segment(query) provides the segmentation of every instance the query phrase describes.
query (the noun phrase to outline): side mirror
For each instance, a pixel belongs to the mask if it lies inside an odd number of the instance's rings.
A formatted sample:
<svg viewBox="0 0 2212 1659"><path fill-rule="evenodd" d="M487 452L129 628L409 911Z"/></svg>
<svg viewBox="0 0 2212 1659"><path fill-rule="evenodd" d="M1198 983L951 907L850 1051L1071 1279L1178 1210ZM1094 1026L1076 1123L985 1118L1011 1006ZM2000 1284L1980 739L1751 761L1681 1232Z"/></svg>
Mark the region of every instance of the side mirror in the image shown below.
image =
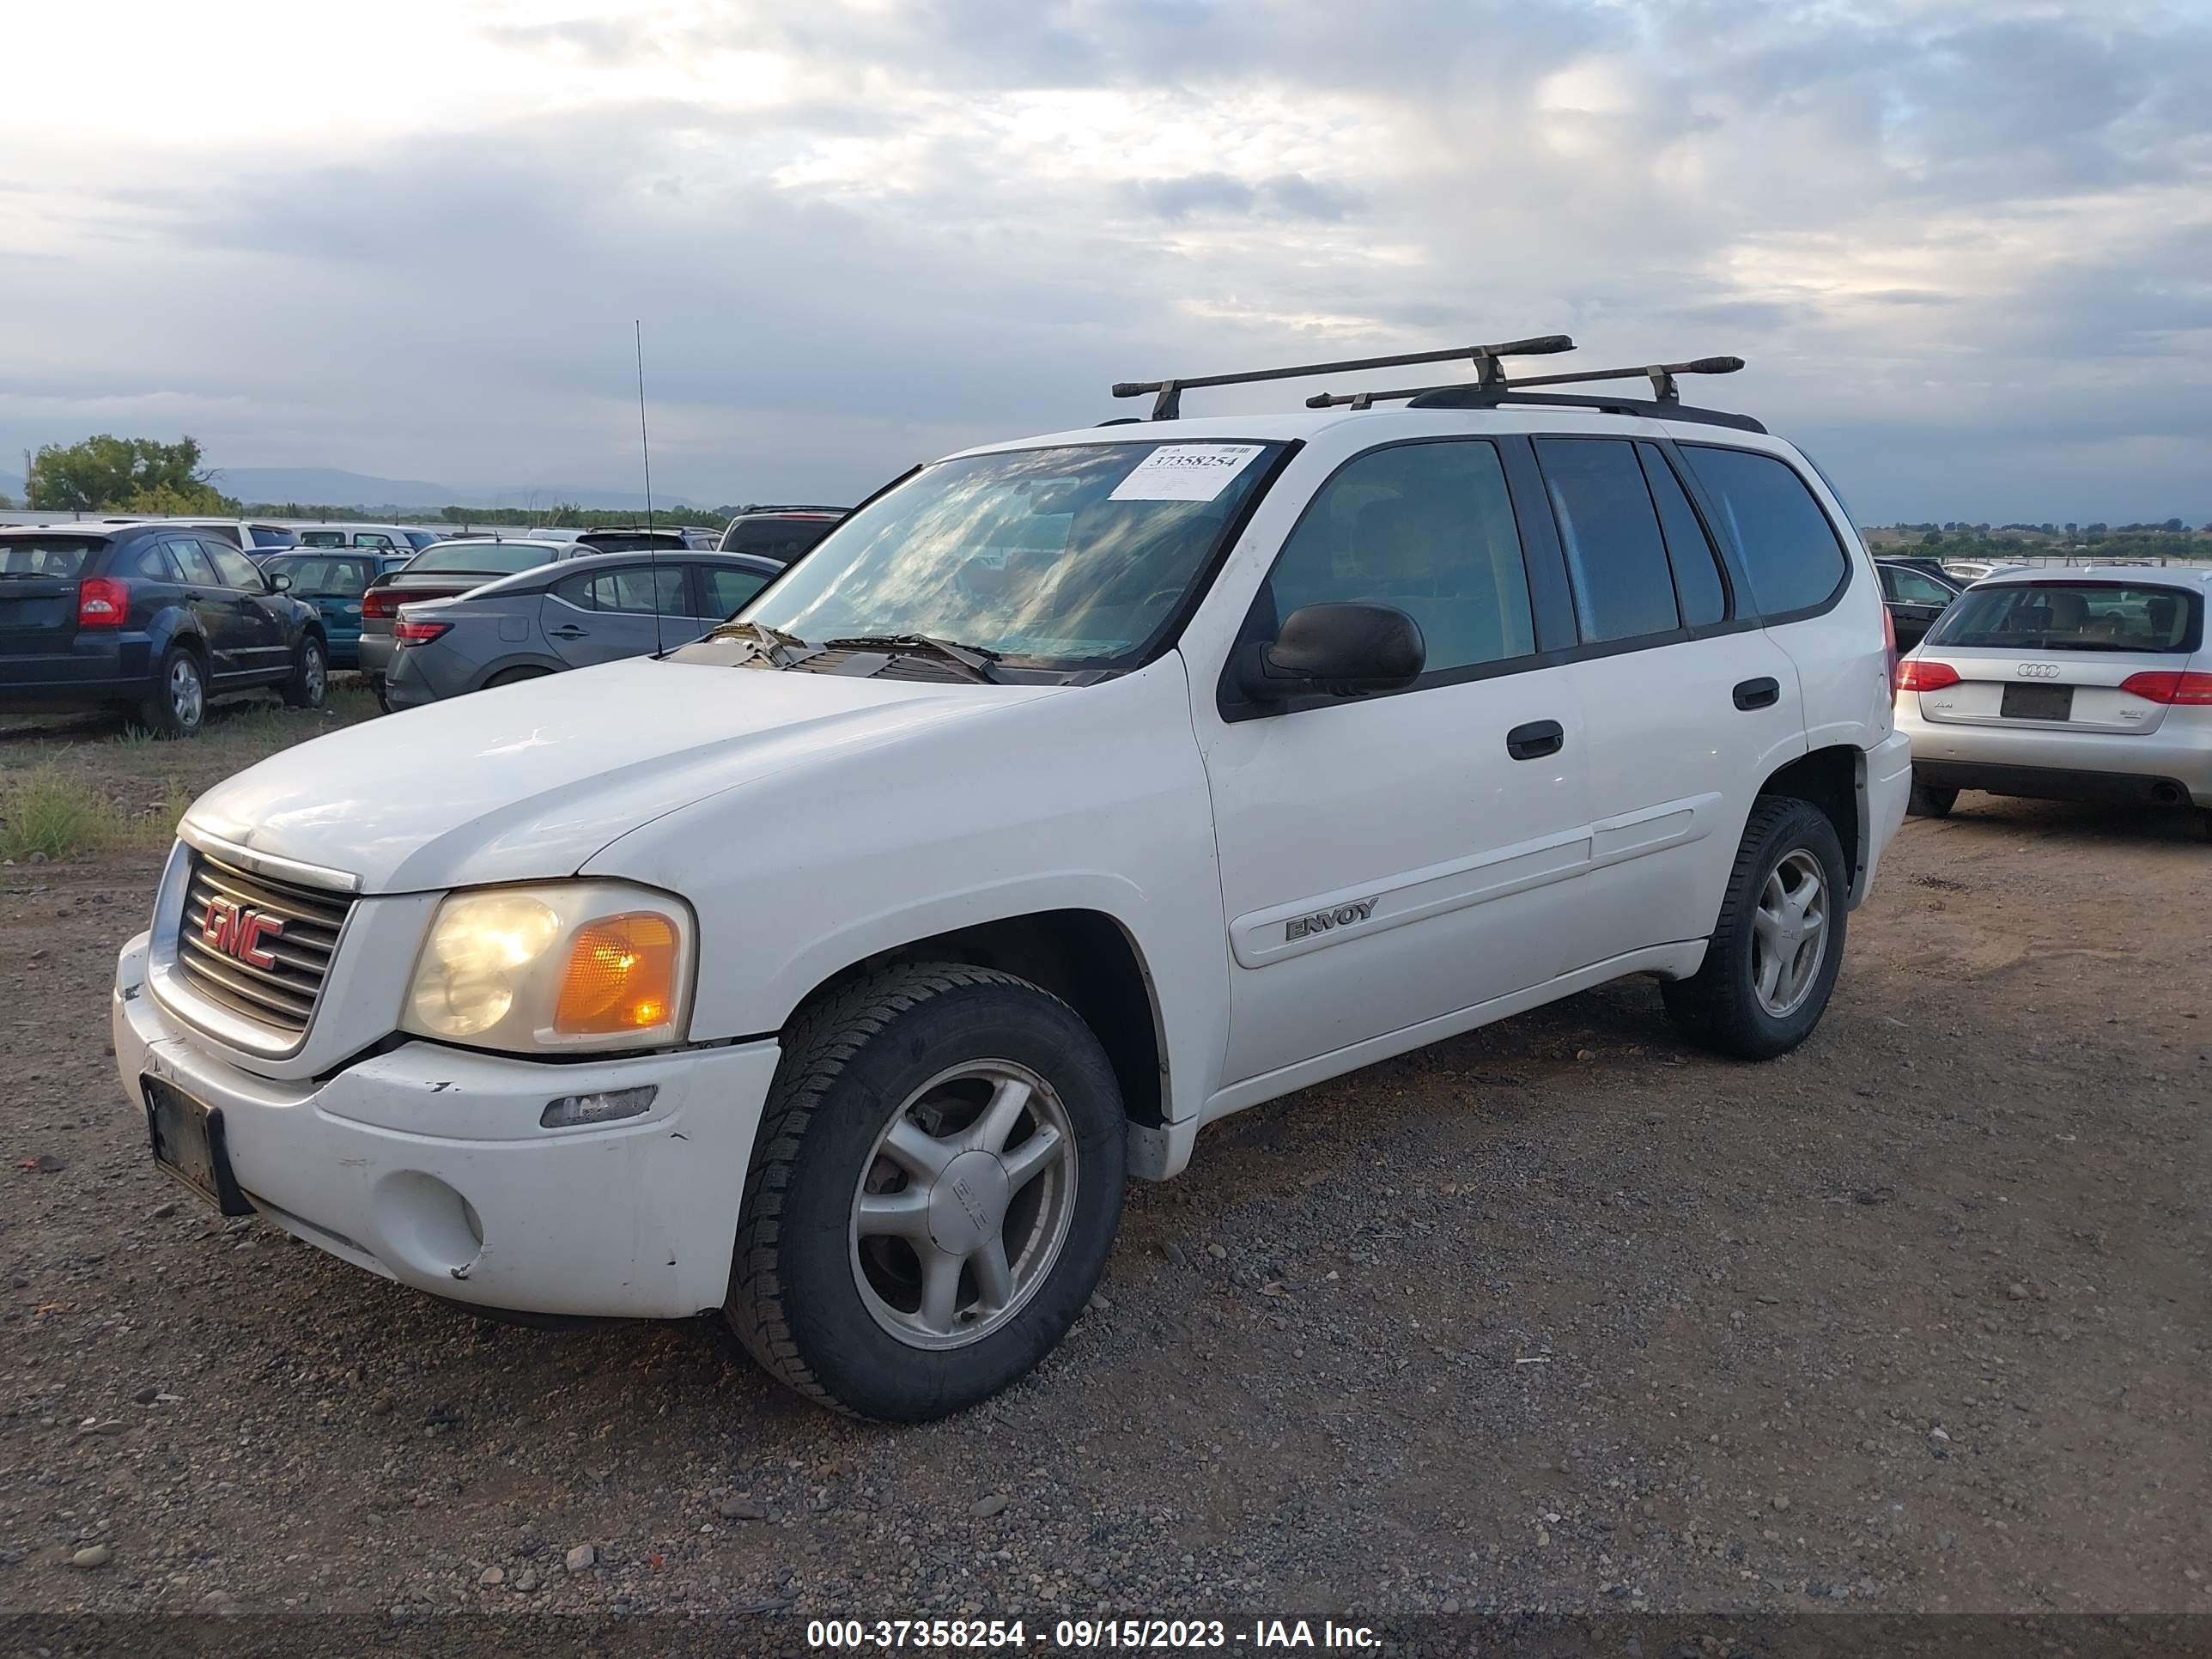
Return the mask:
<svg viewBox="0 0 2212 1659"><path fill-rule="evenodd" d="M280 592L289 592L294 584L292 576L283 572L267 575L265 579L271 591Z"/></svg>
<svg viewBox="0 0 2212 1659"><path fill-rule="evenodd" d="M1352 696L1402 689L1419 675L1425 661L1425 645L1418 625L1406 612L1389 606L1366 603L1324 603L1301 607L1284 620L1277 640L1248 650L1237 677L1240 690L1251 702L1271 704L1303 694Z"/></svg>

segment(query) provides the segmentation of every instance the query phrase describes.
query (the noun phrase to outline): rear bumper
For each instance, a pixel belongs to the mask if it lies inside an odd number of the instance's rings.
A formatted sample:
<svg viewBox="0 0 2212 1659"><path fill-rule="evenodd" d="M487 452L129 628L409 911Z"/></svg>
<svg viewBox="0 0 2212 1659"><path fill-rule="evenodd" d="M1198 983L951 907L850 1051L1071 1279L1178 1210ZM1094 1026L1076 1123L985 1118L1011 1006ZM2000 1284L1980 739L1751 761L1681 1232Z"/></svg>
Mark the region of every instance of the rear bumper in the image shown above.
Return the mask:
<svg viewBox="0 0 2212 1659"><path fill-rule="evenodd" d="M2166 799L2212 807L2212 708L2187 706L2169 708L2155 731L2138 733L2069 731L2056 726L2007 726L1927 720L1918 714L1917 696L1907 692L1898 698L1898 726L1911 739L1916 781L1929 787L1965 788L2045 799L2155 802Z"/></svg>
<svg viewBox="0 0 2212 1659"><path fill-rule="evenodd" d="M0 708L33 708L97 705L117 701L137 701L150 693L152 680L151 644L145 635L108 635L75 641L70 649L41 653L0 655Z"/></svg>
<svg viewBox="0 0 2212 1659"><path fill-rule="evenodd" d="M1935 761L1915 763L1914 781L1929 787L1980 791L2000 795L2045 799L2177 805L2187 804L2212 805L2202 792L2191 792L2181 779L2118 772L2071 770L1984 763Z"/></svg>
<svg viewBox="0 0 2212 1659"><path fill-rule="evenodd" d="M142 933L121 951L112 997L111 1026L118 1073L134 1120L143 1115L143 1079L149 1074L222 1115L230 1165L239 1187L262 1217L361 1268L452 1300L534 1314L681 1318L720 1304L726 1295L745 1170L780 1048L774 1041L634 1058L550 1064L410 1042L318 1079L288 1081L246 1072L212 1054L156 1004L145 981L149 938ZM550 1098L650 1085L658 1093L646 1115L603 1126L545 1130L538 1121Z"/></svg>
<svg viewBox="0 0 2212 1659"><path fill-rule="evenodd" d="M356 643L356 665L365 676L380 678L388 675L392 659L397 649L397 642L390 633L373 633L364 629Z"/></svg>
<svg viewBox="0 0 2212 1659"><path fill-rule="evenodd" d="M386 697L394 710L420 707L455 694L440 684L434 661L426 665L425 651L436 649L433 647L413 646L393 650L386 677Z"/></svg>
<svg viewBox="0 0 2212 1659"><path fill-rule="evenodd" d="M1870 889L1881 856L1904 822L1914 773L1910 741L1902 732L1895 732L1867 752L1865 764L1868 828L1867 853L1859 882L1850 901L1854 908L1863 902Z"/></svg>

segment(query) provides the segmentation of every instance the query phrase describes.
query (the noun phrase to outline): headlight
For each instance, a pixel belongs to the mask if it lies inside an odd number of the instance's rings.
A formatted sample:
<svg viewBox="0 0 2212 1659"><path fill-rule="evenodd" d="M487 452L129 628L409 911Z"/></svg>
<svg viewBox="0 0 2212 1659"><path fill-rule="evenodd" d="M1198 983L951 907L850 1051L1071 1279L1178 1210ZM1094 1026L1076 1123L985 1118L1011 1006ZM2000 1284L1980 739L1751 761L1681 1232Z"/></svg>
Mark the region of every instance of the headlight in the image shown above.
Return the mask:
<svg viewBox="0 0 2212 1659"><path fill-rule="evenodd" d="M659 1046L680 1040L688 1021L693 929L688 908L669 895L617 882L576 881L454 893L440 904L416 963L401 1024L417 1034L514 1052Z"/></svg>

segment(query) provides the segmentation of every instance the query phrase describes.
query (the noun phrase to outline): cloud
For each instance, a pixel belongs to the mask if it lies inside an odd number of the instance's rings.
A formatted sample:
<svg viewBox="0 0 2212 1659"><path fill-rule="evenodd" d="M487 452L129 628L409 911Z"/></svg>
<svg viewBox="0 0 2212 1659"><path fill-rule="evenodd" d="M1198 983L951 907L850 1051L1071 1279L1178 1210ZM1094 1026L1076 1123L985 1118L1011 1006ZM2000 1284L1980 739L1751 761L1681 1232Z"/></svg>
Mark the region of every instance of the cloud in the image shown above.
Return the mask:
<svg viewBox="0 0 2212 1659"><path fill-rule="evenodd" d="M2212 437L2212 131L2198 90L2212 64L2212 30L2194 7L2056 1L2000 15L1964 0L1574 0L1547 6L1460 1L999 0L635 5L603 17L550 0L410 12L422 69L398 116L336 51L323 58L313 124L287 102L260 137L111 124L39 172L0 162L0 438L8 447L139 420L183 422L231 465L328 465L397 476L625 477L635 441L629 322L644 319L659 474L693 497L854 495L917 459L981 438L1103 419L1110 380L1534 332L1573 331L1592 362L1738 352L1753 368L1707 395L1808 435L1869 517L2212 518L2212 486L2186 447ZM54 116L32 82L0 107L0 155L23 155ZM1280 392L1213 394L1209 409L1279 405ZM164 71L190 77L198 47L179 36Z"/></svg>

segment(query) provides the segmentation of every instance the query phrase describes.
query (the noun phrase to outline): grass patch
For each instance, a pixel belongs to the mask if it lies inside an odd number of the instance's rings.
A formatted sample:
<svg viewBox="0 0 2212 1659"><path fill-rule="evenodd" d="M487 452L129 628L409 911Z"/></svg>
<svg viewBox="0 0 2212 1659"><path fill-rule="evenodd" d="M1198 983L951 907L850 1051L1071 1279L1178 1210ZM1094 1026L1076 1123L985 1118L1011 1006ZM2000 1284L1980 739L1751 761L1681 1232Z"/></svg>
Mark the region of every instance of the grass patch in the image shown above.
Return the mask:
<svg viewBox="0 0 2212 1659"><path fill-rule="evenodd" d="M56 860L91 853L112 844L128 830L128 817L84 778L49 766L18 773L0 781L0 858L17 862Z"/></svg>

